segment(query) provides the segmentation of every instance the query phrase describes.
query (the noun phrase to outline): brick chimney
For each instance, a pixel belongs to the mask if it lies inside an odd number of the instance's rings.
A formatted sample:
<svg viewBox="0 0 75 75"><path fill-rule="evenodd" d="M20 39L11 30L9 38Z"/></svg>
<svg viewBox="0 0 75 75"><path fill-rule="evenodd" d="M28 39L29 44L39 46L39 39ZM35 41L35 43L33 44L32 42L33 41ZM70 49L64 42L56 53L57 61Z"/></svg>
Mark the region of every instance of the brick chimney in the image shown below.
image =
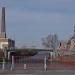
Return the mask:
<svg viewBox="0 0 75 75"><path fill-rule="evenodd" d="M6 32L5 19L5 7L2 7L2 13L1 18L0 31L0 38L6 38Z"/></svg>

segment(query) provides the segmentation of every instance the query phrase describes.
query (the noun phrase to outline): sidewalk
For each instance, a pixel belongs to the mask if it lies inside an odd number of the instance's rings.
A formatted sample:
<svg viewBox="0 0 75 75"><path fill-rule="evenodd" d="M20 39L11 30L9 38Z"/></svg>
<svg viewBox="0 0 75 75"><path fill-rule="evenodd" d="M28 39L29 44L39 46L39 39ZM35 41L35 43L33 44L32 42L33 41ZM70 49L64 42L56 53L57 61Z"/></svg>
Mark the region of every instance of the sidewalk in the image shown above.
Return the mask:
<svg viewBox="0 0 75 75"><path fill-rule="evenodd" d="M5 70L4 72L0 70L0 75L75 75L75 70L50 70L46 71L34 70L17 70L9 71Z"/></svg>

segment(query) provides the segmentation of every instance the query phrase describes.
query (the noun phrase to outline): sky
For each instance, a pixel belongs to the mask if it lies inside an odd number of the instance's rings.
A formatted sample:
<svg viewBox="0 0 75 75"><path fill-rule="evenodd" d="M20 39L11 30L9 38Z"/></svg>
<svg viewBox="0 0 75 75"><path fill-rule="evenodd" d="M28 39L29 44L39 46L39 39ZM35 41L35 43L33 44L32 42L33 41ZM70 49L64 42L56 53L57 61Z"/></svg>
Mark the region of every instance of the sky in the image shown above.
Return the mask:
<svg viewBox="0 0 75 75"><path fill-rule="evenodd" d="M75 22L75 0L0 0L0 10L1 12L1 7L5 6L6 8L6 26L7 36L10 38L15 39L16 45L17 47L28 46L26 47L33 46L33 45L39 48L42 47L42 43L41 39L44 37L48 36L50 34L57 34L59 39L61 40L65 40L70 38L71 37L73 33L73 29Z"/></svg>

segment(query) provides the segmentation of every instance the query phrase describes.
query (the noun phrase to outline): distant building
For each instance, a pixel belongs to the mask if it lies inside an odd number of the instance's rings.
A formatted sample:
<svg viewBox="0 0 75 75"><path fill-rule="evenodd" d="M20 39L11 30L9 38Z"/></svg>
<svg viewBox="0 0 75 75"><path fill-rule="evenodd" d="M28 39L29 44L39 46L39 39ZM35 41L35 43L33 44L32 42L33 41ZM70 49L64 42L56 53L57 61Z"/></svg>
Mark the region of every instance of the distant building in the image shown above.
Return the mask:
<svg viewBox="0 0 75 75"><path fill-rule="evenodd" d="M67 41L63 40L59 42L59 44L58 49L61 50L67 50Z"/></svg>
<svg viewBox="0 0 75 75"><path fill-rule="evenodd" d="M68 40L66 48L68 50L70 50L71 42L72 41Z"/></svg>
<svg viewBox="0 0 75 75"><path fill-rule="evenodd" d="M2 13L1 18L0 31L0 49L9 48L11 48L15 47L15 41L11 39L7 38L6 34L6 30L5 19L5 7L2 7Z"/></svg>
<svg viewBox="0 0 75 75"><path fill-rule="evenodd" d="M74 27L74 33L72 37L67 41L60 41L58 49L63 50L71 50L75 49L75 25Z"/></svg>
<svg viewBox="0 0 75 75"><path fill-rule="evenodd" d="M71 51L74 47L75 49L75 25L74 28L74 34L73 35L70 39L70 49Z"/></svg>

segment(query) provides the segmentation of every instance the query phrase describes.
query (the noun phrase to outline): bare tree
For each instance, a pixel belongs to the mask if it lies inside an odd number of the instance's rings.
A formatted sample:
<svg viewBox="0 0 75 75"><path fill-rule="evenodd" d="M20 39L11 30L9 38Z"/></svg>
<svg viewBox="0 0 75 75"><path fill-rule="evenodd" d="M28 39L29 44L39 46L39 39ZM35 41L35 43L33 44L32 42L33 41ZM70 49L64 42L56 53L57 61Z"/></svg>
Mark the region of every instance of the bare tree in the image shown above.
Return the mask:
<svg viewBox="0 0 75 75"><path fill-rule="evenodd" d="M52 35L51 34L46 37L47 38L42 38L42 45L46 48L51 48L56 49L56 48L58 44L58 36L56 34Z"/></svg>
<svg viewBox="0 0 75 75"><path fill-rule="evenodd" d="M42 45L46 48L51 48L52 36L51 34L49 35L45 38L42 38Z"/></svg>
<svg viewBox="0 0 75 75"><path fill-rule="evenodd" d="M58 38L57 34L54 34L52 38L53 38L52 41L53 50L54 49L56 49L58 45Z"/></svg>

